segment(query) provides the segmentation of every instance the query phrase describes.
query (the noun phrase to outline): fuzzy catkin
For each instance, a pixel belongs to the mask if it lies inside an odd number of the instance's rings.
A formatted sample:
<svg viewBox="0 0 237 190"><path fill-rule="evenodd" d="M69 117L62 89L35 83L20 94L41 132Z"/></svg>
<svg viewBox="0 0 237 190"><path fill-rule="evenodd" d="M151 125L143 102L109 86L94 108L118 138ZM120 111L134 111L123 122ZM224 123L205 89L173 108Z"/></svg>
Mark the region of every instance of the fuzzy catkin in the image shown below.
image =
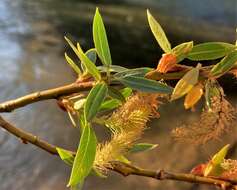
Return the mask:
<svg viewBox="0 0 237 190"><path fill-rule="evenodd" d="M111 129L112 133L111 140L104 143L98 144L94 164L94 168L104 172L108 167L112 167L110 162L115 160L126 153L130 147L131 148L135 141L140 138L143 133L143 131L147 128L146 124L149 118L158 116L157 110L159 103L157 99L160 95L158 94L151 94L137 93L129 98L125 104L123 105L108 118L106 122L106 126Z"/></svg>

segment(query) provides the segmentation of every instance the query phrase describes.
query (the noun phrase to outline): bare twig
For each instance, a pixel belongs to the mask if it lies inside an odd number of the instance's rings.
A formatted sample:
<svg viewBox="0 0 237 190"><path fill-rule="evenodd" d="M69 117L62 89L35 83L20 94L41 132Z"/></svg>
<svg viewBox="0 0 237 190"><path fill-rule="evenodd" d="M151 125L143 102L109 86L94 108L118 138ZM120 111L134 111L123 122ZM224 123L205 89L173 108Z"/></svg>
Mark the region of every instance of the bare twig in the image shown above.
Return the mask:
<svg viewBox="0 0 237 190"><path fill-rule="evenodd" d="M93 84L93 82L84 82L80 83L74 83L67 85L51 89L42 91L35 92L15 99L4 102L0 104L0 112L9 112L13 111L13 110L27 105L32 103L44 100L52 99L56 99L60 97L61 96L67 95L78 92L87 90L91 88Z"/></svg>
<svg viewBox="0 0 237 190"><path fill-rule="evenodd" d="M235 185L237 184L237 181L233 181L213 178L207 177L196 176L191 174L177 173L170 173L163 170L160 170L156 171L139 168L135 166L117 161L113 161L115 162L112 162L112 167L108 168L109 169L118 173L122 174L123 176L134 175L142 176L147 177L153 178L159 180L173 180L187 182L191 183L206 184L211 185L218 186L226 190L229 189L235 189ZM4 128L6 130L10 133L19 138L25 143L30 143L50 153L51 154L59 156L55 146L47 142L42 140L36 136L33 135L21 129L17 128L5 120L0 116L0 127ZM75 151L71 153L75 154Z"/></svg>

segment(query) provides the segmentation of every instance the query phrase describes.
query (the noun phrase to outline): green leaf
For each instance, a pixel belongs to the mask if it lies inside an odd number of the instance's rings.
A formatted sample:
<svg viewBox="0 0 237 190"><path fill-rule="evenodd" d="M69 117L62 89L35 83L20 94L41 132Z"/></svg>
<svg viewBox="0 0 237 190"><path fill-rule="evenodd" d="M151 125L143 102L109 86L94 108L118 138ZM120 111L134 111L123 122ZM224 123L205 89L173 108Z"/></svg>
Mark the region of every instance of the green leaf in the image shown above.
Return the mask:
<svg viewBox="0 0 237 190"><path fill-rule="evenodd" d="M96 66L86 55L82 50L79 43L77 43L77 49L70 40L66 37L65 38L66 40L76 54L79 58L80 59L82 64L84 64L84 65L89 73L97 80L101 80L101 76Z"/></svg>
<svg viewBox="0 0 237 190"><path fill-rule="evenodd" d="M232 52L225 57L218 63L212 68L211 73L214 76L222 75L229 71L237 62L237 51L234 51Z"/></svg>
<svg viewBox="0 0 237 190"><path fill-rule="evenodd" d="M172 49L172 53L176 55L177 59L177 63L180 62L187 57L191 50L192 50L193 46L193 41L189 41L191 42L188 42L180 44Z"/></svg>
<svg viewBox="0 0 237 190"><path fill-rule="evenodd" d="M118 90L112 87L110 87L109 86L108 91L109 96L115 99L117 99L121 101L121 102L125 102L126 101L125 98L122 93Z"/></svg>
<svg viewBox="0 0 237 190"><path fill-rule="evenodd" d="M132 94L132 89L128 87L121 89L120 91L126 99L127 98Z"/></svg>
<svg viewBox="0 0 237 190"><path fill-rule="evenodd" d="M74 108L75 110L79 110L82 109L86 101L86 99L84 98L82 99L80 99L74 103Z"/></svg>
<svg viewBox="0 0 237 190"><path fill-rule="evenodd" d="M102 18L99 12L98 8L97 7L93 22L93 38L95 47L97 51L98 55L102 62L102 63L108 67L112 64L111 56L108 42L106 32Z"/></svg>
<svg viewBox="0 0 237 190"><path fill-rule="evenodd" d="M172 93L173 89L173 88L163 83L148 79L142 77L130 76L125 76L127 77L117 78L118 82L119 81L124 84L124 85L129 87L133 89L145 92L156 93L161 93L168 94Z"/></svg>
<svg viewBox="0 0 237 190"><path fill-rule="evenodd" d="M87 97L84 110L85 118L88 121L92 120L96 115L100 108L100 107L104 100L107 95L108 89L107 85L104 83L98 83L92 88L88 96Z"/></svg>
<svg viewBox="0 0 237 190"><path fill-rule="evenodd" d="M127 71L129 69L118 65L111 65L109 71L112 72L118 73L119 72ZM97 66L98 70L102 72L107 72L108 70L108 68L104 66Z"/></svg>
<svg viewBox="0 0 237 190"><path fill-rule="evenodd" d="M212 100L214 97L219 99L220 101L221 95L221 87L216 80L208 80L205 85L205 98L207 107L209 111L212 111L213 107L214 106L216 105L212 103Z"/></svg>
<svg viewBox="0 0 237 190"><path fill-rule="evenodd" d="M96 63L97 58L96 49L94 48L87 50L85 54L86 54L86 56L92 61L90 62Z"/></svg>
<svg viewBox="0 0 237 190"><path fill-rule="evenodd" d="M219 152L214 155L207 165L204 171L204 176L208 176L210 175L215 176L219 176L223 171L223 167L222 169L221 165L224 161L224 159L228 152L229 148L230 145L228 144L224 146Z"/></svg>
<svg viewBox="0 0 237 190"><path fill-rule="evenodd" d="M207 60L214 60L225 56L235 49L237 48L232 44L221 42L205 42L207 43L202 43L194 46L191 52L189 53L188 58L188 59L196 61Z"/></svg>
<svg viewBox="0 0 237 190"><path fill-rule="evenodd" d="M153 70L152 68L146 67L140 67L142 68L128 69L124 71L120 72L119 72L115 74L114 75L115 78L119 78L123 77L132 76L143 77L149 72Z"/></svg>
<svg viewBox="0 0 237 190"><path fill-rule="evenodd" d="M100 109L101 110L111 110L116 108L120 106L121 105L122 105L121 101L120 101L116 99L110 99L112 100L107 100L102 103Z"/></svg>
<svg viewBox="0 0 237 190"><path fill-rule="evenodd" d="M134 153L145 151L151 150L157 147L158 146L157 144L143 143L137 143L139 144L135 144L129 151L129 152Z"/></svg>
<svg viewBox="0 0 237 190"><path fill-rule="evenodd" d="M107 100L103 102L100 108L100 110L111 110L116 108L122 105L122 102L120 100L116 99L110 99L112 100ZM122 94L125 99L129 97L132 93L132 89L127 87L125 88L120 90L121 95Z"/></svg>
<svg viewBox="0 0 237 190"><path fill-rule="evenodd" d="M78 75L81 75L82 73L80 69L76 63L74 63L74 62L67 54L66 52L65 54L65 58L67 62Z"/></svg>
<svg viewBox="0 0 237 190"><path fill-rule="evenodd" d="M149 24L152 32L160 46L163 50L165 53L169 53L171 50L171 46L165 34L165 33L160 25L151 14L148 9L147 11L147 15Z"/></svg>
<svg viewBox="0 0 237 190"><path fill-rule="evenodd" d="M96 147L97 141L96 136L89 123L87 123L86 126L84 126L79 145L75 158L72 169L70 179L68 185L69 186L74 186L80 183L84 180L86 176L88 176L92 168L95 157L96 151Z"/></svg>
<svg viewBox="0 0 237 190"><path fill-rule="evenodd" d="M125 156L121 155L115 160L117 160L124 163L129 164L132 162L128 160Z"/></svg>
<svg viewBox="0 0 237 190"><path fill-rule="evenodd" d="M171 96L171 100L174 100L179 98L183 96L189 92L198 81L199 75L199 70L201 66L201 65L198 64L197 67L192 69L185 74L178 82L175 87L173 92Z"/></svg>
<svg viewBox="0 0 237 190"><path fill-rule="evenodd" d="M73 166L74 158L74 154L73 156L72 152L69 151L58 147L56 147L56 149L61 159L67 164L71 166L72 164Z"/></svg>

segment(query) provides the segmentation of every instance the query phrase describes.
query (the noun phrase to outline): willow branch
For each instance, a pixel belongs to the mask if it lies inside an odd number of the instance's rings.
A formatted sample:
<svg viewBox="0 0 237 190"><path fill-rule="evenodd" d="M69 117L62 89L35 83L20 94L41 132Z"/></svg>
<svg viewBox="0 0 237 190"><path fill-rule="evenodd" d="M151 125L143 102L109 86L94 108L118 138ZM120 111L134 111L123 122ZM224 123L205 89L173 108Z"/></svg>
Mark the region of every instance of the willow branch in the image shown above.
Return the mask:
<svg viewBox="0 0 237 190"><path fill-rule="evenodd" d="M112 162L112 166L113 167L107 168L118 173L122 174L123 176L134 175L153 178L159 180L173 180L187 182L191 183L206 184L216 186L218 186L224 189L235 189L235 185L237 185L237 181L232 181L226 180L207 177L196 176L191 174L177 173L170 173L163 170L160 170L156 171L143 169L132 165L116 161ZM53 155L55 155L59 156L55 145L50 144L34 135L16 127L11 124L5 120L0 116L0 127L1 127L13 135L19 138L25 143L30 143L38 147L39 148L44 150ZM75 152L71 153L75 154Z"/></svg>
<svg viewBox="0 0 237 190"><path fill-rule="evenodd" d="M44 100L52 99L56 99L62 96L67 95L78 92L85 91L89 89L93 86L93 82L83 82L81 83L74 83L67 85L51 89L35 92L15 99L4 102L0 104L0 112L10 112L18 108L23 107L29 104Z"/></svg>

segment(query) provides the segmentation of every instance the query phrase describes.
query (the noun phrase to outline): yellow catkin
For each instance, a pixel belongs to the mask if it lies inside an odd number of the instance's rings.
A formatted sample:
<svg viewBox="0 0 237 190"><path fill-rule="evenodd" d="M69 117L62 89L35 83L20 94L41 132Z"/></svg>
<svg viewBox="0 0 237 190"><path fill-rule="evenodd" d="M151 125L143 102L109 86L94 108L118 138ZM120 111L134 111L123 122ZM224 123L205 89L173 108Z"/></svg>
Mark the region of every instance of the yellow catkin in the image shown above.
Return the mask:
<svg viewBox="0 0 237 190"><path fill-rule="evenodd" d="M112 167L110 164L111 161L115 160L127 152L129 148L131 148L135 141L140 138L143 133L143 131L147 128L146 124L150 117L154 117L158 116L157 111L158 104L157 97L160 95L154 94L149 94L137 93L129 98L125 104L112 114L110 118L106 122L107 127L111 128L113 134L110 141L103 143L99 144L97 147L96 155L94 163L94 168L99 170L105 172L107 167Z"/></svg>

